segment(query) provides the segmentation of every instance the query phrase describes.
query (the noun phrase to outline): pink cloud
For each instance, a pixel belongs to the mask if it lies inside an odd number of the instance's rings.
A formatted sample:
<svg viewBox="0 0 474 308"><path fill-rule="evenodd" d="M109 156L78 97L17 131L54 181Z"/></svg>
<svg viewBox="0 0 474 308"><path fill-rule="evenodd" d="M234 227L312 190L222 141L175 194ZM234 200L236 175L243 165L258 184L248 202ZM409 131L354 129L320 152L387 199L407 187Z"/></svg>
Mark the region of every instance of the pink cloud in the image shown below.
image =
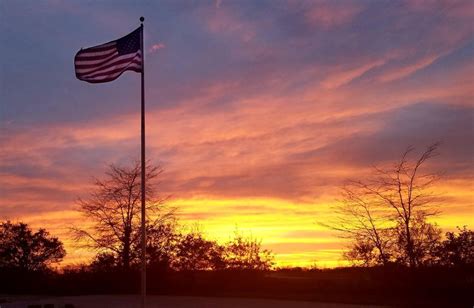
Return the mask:
<svg viewBox="0 0 474 308"><path fill-rule="evenodd" d="M404 0L404 5L410 9L416 12L424 13L431 12L442 12L447 16L455 18L474 18L474 2L469 0L465 1L443 1L421 0Z"/></svg>
<svg viewBox="0 0 474 308"><path fill-rule="evenodd" d="M219 34L230 35L239 38L242 42L247 43L253 40L256 35L256 31L255 30L256 26L251 23L246 22L242 20L235 14L229 9L225 9L221 6L219 6L220 10L216 10L211 13L206 11L204 14L206 19L206 25L209 32Z"/></svg>
<svg viewBox="0 0 474 308"><path fill-rule="evenodd" d="M355 68L345 69L330 75L322 82L322 86L327 89L337 88L343 85L348 83L354 79L361 76L365 73L373 68L383 65L386 62L383 60L378 60L371 62Z"/></svg>
<svg viewBox="0 0 474 308"><path fill-rule="evenodd" d="M382 75L377 78L378 81L383 82L388 82L401 79L409 76L424 68L428 67L440 58L448 54L451 50L450 51L440 52L442 53L428 55L412 61L405 65L399 65L393 68L387 69Z"/></svg>
<svg viewBox="0 0 474 308"><path fill-rule="evenodd" d="M164 48L167 46L163 43L155 43L157 44L153 44L149 49L148 52L151 54L155 53L159 50Z"/></svg>
<svg viewBox="0 0 474 308"><path fill-rule="evenodd" d="M362 7L353 3L345 2L344 1L344 5L334 5L334 3L318 3L309 9L305 15L306 20L309 24L317 26L321 26L327 28L339 26L345 24L349 22L361 11L362 11Z"/></svg>

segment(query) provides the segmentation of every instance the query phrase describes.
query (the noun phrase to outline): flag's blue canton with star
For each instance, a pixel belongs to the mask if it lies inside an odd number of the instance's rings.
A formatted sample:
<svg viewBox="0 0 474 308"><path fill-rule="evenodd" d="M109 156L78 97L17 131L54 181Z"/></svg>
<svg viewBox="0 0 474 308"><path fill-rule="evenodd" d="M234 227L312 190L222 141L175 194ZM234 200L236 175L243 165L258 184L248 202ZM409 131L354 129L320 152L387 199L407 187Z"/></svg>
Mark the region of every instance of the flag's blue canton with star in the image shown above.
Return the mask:
<svg viewBox="0 0 474 308"><path fill-rule="evenodd" d="M140 48L140 28L122 38L117 40L117 50L119 55L122 55L137 52Z"/></svg>
<svg viewBox="0 0 474 308"><path fill-rule="evenodd" d="M80 50L75 57L75 67L76 77L81 80L92 83L99 83L108 82L116 79L124 72L128 70L138 72L142 72L142 59L143 53L141 49L142 26L129 34L117 40L96 46Z"/></svg>

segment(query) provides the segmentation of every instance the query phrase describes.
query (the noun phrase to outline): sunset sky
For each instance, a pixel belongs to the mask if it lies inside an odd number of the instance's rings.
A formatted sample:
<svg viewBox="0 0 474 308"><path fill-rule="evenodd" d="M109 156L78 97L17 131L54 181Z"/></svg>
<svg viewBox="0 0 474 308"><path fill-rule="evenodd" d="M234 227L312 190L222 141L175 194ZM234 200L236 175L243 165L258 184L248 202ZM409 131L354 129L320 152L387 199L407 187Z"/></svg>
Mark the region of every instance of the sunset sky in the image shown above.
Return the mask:
<svg viewBox="0 0 474 308"><path fill-rule="evenodd" d="M68 255L63 262L69 264L88 260L92 252L74 248L67 230L71 225L84 223L75 210L77 197L86 197L94 177L102 177L109 163L128 165L139 158L140 130L139 124L140 74L126 71L118 80L103 84L89 84L75 79L73 59L77 50L117 39L138 27L140 15L145 17L147 133L147 157L164 168L159 189L161 196L171 196L167 204L177 207L181 224L189 226L198 223L209 238L226 241L236 228L262 240L263 246L274 251L278 265L321 266L344 265L340 252L346 245L334 234L316 223L331 219L330 206L336 202L340 186L348 179L365 177L373 165L383 166L397 159L408 145L415 145L418 151L436 141L441 141L440 154L426 168L444 173L435 190L444 196L440 215L435 221L446 231L464 225L473 228L474 128L474 1L225 1L64 1L54 0L26 1L1 0L0 6L0 218L27 222L35 228L44 227L65 242Z"/></svg>

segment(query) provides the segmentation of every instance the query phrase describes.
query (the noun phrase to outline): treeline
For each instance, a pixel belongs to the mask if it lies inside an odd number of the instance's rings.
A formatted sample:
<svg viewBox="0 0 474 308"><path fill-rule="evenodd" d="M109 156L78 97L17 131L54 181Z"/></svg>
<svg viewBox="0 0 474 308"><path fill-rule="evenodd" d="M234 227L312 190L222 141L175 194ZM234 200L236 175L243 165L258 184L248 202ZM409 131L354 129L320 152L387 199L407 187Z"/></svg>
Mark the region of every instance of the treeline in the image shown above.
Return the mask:
<svg viewBox="0 0 474 308"><path fill-rule="evenodd" d="M225 270L253 270L266 271L272 267L274 256L270 251L261 248L261 242L249 236L245 236L236 230L234 238L223 244L219 244L216 240L205 239L202 232L196 231L185 233L176 233L168 224L147 230L147 268L152 269L182 271ZM108 271L118 268L126 270L121 254L106 253L99 253L89 265L90 269L96 271ZM133 252L133 257L129 268L140 269L141 259Z"/></svg>
<svg viewBox="0 0 474 308"><path fill-rule="evenodd" d="M244 270L251 270L266 271L272 269L274 256L270 251L261 248L261 242L236 230L233 238L222 244L214 240L206 239L201 232L195 230L187 233L177 232L172 225L167 224L148 229L147 237L147 268L164 271ZM63 244L58 238L52 236L43 228L34 233L26 223L5 221L0 224L0 271L35 272L50 272L53 265L62 261L66 254ZM110 252L98 252L90 263L63 267L63 270L71 272L77 270L97 272L126 271L139 269L141 265L139 255L140 251L131 250L130 264L125 265L122 254Z"/></svg>
<svg viewBox="0 0 474 308"><path fill-rule="evenodd" d="M167 234L158 236L149 231L147 294L256 297L284 299L367 304L420 305L453 307L470 303L474 279L474 265L471 258L466 260L464 251L472 250L472 231L463 229L457 233L449 233L445 241L445 259L450 262L412 268L394 263L383 266L330 269L315 269L289 268L268 270L271 264L271 254L261 250L259 242L249 237L245 237L238 233L226 243L221 245L214 241L205 239L201 232L180 233L165 224L159 232ZM63 258L65 253L62 243L45 230L33 231L25 224L6 221L0 225L0 294L38 294L61 295L110 294L138 294L140 283L139 259L133 251L129 268L125 268L119 254L99 253L91 263L65 267L58 271L53 270L51 266ZM461 254L462 263L458 261Z"/></svg>
<svg viewBox="0 0 474 308"><path fill-rule="evenodd" d="M435 226L423 226L419 232L413 234L414 242L414 259L416 263L416 267L441 267L474 268L474 231L470 230L465 226L462 228L457 227L457 232L447 232L443 238L441 234L441 230ZM384 254L385 261L380 261L380 256L374 245L367 241L358 241L352 244L351 249L344 253L344 257L357 265L361 265L367 267L380 265L385 266L397 265L406 266L406 262L404 256L403 242L397 240L397 233L393 234L394 242L390 247L386 247ZM384 234L388 237L391 234Z"/></svg>
<svg viewBox="0 0 474 308"><path fill-rule="evenodd" d="M60 262L66 254L62 243L58 238L51 236L44 228L35 232L24 223L15 223L5 221L0 224L0 257L1 291L18 293L46 291L45 287L58 284L53 290L60 290L74 293L74 288L82 292L120 292L133 293L139 284L138 277L141 262L138 246L131 250L127 265L123 259L123 253L114 253L113 251L99 252L90 263L63 267L61 270L53 270L53 265ZM205 238L202 232L196 230L189 232L178 232L176 227L171 222L161 225L147 228L147 266L150 277L155 277L159 279L150 279L150 286L161 284L163 277L172 273L181 272L180 284L189 279L189 273L202 271L241 272L257 272L264 273L272 268L274 256L270 251L261 248L260 241L250 236L246 236L235 230L234 237L222 244ZM65 285L60 281L69 283Z"/></svg>

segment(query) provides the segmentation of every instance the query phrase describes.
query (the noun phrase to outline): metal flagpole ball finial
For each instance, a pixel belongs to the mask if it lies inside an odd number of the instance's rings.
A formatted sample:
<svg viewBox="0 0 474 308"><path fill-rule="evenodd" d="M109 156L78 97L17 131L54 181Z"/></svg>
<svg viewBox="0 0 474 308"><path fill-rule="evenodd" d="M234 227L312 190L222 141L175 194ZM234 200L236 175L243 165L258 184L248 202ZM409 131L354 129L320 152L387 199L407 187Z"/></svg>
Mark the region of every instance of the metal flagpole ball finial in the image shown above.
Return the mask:
<svg viewBox="0 0 474 308"><path fill-rule="evenodd" d="M145 19L142 15L142 17L140 17L140 22L142 22L143 23Z"/></svg>

